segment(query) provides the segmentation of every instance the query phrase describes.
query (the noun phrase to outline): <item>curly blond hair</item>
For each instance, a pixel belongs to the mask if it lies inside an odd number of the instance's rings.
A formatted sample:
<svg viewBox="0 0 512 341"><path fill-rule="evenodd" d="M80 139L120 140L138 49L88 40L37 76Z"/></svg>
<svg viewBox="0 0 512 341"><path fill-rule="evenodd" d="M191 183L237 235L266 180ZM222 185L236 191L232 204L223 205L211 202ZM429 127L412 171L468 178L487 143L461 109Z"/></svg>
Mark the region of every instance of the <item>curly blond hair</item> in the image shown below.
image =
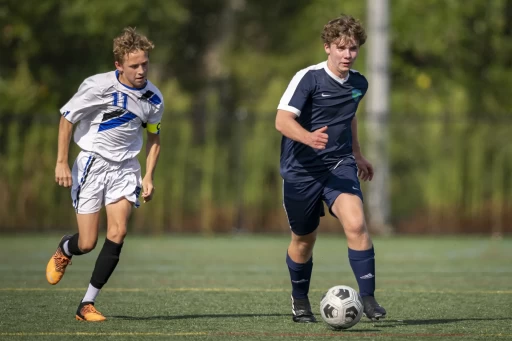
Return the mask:
<svg viewBox="0 0 512 341"><path fill-rule="evenodd" d="M122 63L126 55L135 51L140 50L149 53L154 47L154 45L147 37L136 32L136 29L131 27L125 27L122 34L117 37L113 39L113 48L114 58L116 62Z"/></svg>
<svg viewBox="0 0 512 341"><path fill-rule="evenodd" d="M330 45L340 39L348 38L353 39L361 46L366 42L367 36L365 30L360 21L351 16L342 14L342 15L334 19L329 21L324 27L322 32L321 37L324 43Z"/></svg>

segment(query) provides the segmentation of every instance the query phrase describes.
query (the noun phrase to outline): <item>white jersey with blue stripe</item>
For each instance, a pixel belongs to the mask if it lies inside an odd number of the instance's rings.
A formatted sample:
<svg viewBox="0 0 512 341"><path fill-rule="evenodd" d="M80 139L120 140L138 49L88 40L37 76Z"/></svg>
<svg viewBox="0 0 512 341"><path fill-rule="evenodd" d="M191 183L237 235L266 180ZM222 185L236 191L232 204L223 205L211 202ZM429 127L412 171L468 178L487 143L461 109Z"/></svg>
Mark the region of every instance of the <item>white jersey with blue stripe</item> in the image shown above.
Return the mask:
<svg viewBox="0 0 512 341"><path fill-rule="evenodd" d="M142 130L146 125L154 128L150 132L158 134L164 106L162 94L149 80L143 88L135 88L129 87L119 82L117 70L92 76L84 80L77 92L61 109L61 114L73 124L78 123L74 136L74 140L82 150L99 154L104 159L119 162L136 157L143 145Z"/></svg>

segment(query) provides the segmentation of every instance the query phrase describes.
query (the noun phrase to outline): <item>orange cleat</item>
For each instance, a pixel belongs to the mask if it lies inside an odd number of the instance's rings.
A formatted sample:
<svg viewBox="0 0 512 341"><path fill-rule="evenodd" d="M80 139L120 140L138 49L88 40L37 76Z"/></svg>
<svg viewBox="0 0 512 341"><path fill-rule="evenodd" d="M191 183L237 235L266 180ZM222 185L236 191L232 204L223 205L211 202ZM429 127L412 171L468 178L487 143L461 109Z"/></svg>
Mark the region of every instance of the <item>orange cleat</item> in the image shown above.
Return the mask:
<svg viewBox="0 0 512 341"><path fill-rule="evenodd" d="M103 315L103 314L96 310L94 306L94 303L90 302L81 302L77 310L76 316L76 320L83 321L94 322L98 322L105 321L106 319Z"/></svg>
<svg viewBox="0 0 512 341"><path fill-rule="evenodd" d="M66 256L63 251L62 246L65 241L70 239L71 237L70 235L66 235L62 237L62 238L56 251L49 261L47 265L46 272L46 276L48 283L54 285L58 283L62 278L65 272L67 266L71 264L71 257Z"/></svg>

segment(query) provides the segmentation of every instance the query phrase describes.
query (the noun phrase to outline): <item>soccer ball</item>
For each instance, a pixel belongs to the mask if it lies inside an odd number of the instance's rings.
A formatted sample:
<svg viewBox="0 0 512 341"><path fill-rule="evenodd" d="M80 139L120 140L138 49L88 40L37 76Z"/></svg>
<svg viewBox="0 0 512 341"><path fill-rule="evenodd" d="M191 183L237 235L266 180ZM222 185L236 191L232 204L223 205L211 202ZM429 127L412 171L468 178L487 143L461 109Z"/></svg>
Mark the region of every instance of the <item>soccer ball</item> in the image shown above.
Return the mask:
<svg viewBox="0 0 512 341"><path fill-rule="evenodd" d="M320 303L320 312L323 319L328 325L336 329L347 329L353 326L359 322L363 314L363 305L359 293L350 287L342 285L331 287L323 296Z"/></svg>

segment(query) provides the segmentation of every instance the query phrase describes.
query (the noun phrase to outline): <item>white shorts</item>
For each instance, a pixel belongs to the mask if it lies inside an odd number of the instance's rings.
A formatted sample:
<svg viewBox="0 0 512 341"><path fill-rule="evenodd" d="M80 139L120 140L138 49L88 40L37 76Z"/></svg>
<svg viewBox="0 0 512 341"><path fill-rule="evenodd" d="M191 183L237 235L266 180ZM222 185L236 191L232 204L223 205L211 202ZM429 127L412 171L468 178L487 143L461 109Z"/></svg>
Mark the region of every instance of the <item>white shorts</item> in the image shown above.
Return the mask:
<svg viewBox="0 0 512 341"><path fill-rule="evenodd" d="M85 214L98 212L102 207L120 200L124 198L133 203L135 207L139 207L140 203L138 199L141 189L141 173L140 164L137 158L127 160L120 162L105 160L99 154L81 151L74 163L72 171L72 178L73 182L72 187L71 194L73 206L78 214Z"/></svg>

